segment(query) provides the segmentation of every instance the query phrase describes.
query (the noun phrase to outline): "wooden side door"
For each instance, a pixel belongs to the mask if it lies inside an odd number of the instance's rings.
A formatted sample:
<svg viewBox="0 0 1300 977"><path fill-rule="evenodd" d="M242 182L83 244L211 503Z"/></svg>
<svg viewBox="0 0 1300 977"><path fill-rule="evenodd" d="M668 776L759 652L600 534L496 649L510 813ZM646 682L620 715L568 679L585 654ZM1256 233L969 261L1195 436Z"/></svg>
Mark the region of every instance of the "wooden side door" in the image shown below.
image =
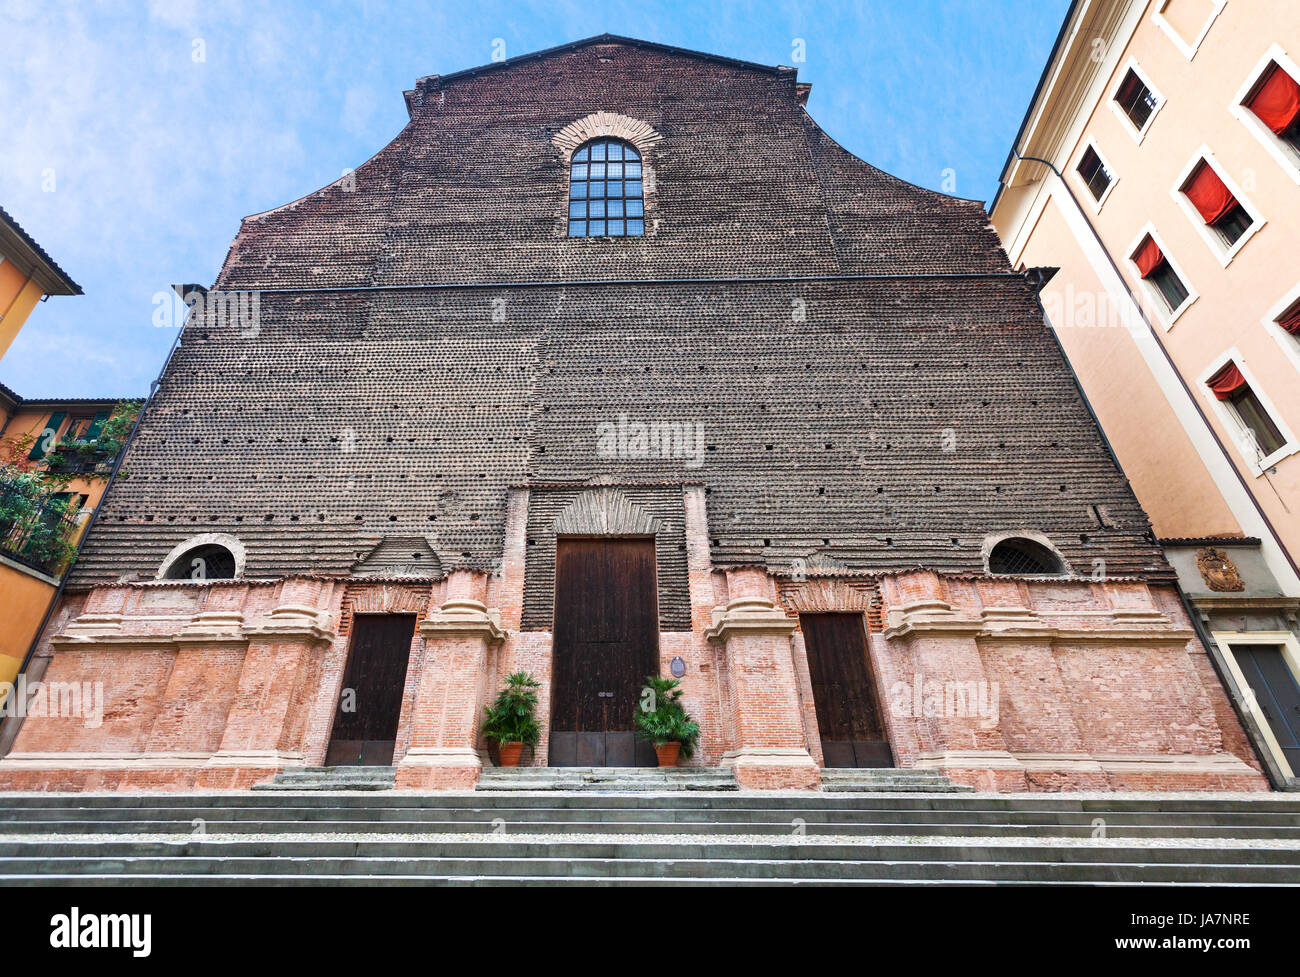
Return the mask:
<svg viewBox="0 0 1300 977"><path fill-rule="evenodd" d="M416 622L416 615L357 615L353 620L349 654L326 761L326 765L389 765L392 761L400 715L407 668Z"/></svg>
<svg viewBox="0 0 1300 977"><path fill-rule="evenodd" d="M804 638L825 767L891 767L894 762L885 731L867 649L863 615L846 613L800 614L800 624Z"/></svg>
<svg viewBox="0 0 1300 977"><path fill-rule="evenodd" d="M653 747L634 737L634 717L646 676L658 674L658 618L654 539L561 539L557 541L552 687L552 710L549 761L552 766L655 766Z"/></svg>
<svg viewBox="0 0 1300 977"><path fill-rule="evenodd" d="M1278 744L1292 769L1293 774L1300 776L1300 685L1285 659L1281 646L1259 645L1235 645L1230 649L1255 696L1257 704L1263 713Z"/></svg>

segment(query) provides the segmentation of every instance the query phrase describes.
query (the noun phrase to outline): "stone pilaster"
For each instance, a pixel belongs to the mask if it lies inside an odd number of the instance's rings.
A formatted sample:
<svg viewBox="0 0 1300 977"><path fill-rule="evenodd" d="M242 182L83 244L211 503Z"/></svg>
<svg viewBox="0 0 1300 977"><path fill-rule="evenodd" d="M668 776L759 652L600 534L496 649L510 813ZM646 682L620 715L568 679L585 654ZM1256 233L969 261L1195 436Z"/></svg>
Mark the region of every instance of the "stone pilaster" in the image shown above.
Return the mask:
<svg viewBox="0 0 1300 977"><path fill-rule="evenodd" d="M264 616L242 630L248 644L239 671L235 693L228 712L220 747L197 777L197 788L236 789L250 786L285 767L304 764L303 741L310 705L317 691L320 657L335 636L329 628L329 613L320 606L329 598L330 588L324 581L306 578L287 578L281 585L276 605ZM182 635L199 644L209 643L230 630L235 622L230 612L217 612L197 618Z"/></svg>
<svg viewBox="0 0 1300 977"><path fill-rule="evenodd" d="M721 645L731 684L737 745L723 757L724 765L732 767L742 789L817 789L820 785L820 771L807 748L807 740L801 717L790 641L797 624L776 606L770 582L762 569L744 568L728 571L728 604L716 609L706 638Z"/></svg>
<svg viewBox="0 0 1300 977"><path fill-rule="evenodd" d="M446 601L419 624L419 632L424 644L424 658L412 709L410 745L397 767L396 786L401 789L473 789L483 764L476 748L480 720L479 709L483 685L489 674L489 650L501 644L505 637L498 611L485 606L487 575L480 572L460 570L449 574Z"/></svg>

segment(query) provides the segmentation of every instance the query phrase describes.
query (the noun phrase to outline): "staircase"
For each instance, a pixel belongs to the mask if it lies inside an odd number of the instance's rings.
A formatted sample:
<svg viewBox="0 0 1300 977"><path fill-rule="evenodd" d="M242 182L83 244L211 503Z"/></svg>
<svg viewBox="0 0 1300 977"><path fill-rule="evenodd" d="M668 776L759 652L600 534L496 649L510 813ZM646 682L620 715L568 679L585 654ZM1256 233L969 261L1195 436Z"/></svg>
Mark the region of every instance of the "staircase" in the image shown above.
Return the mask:
<svg viewBox="0 0 1300 977"><path fill-rule="evenodd" d="M277 791L222 794L0 794L0 885L75 885L719 885L1130 884L1134 883L1300 885L1300 799L1275 795L1192 797L879 793L628 792L484 791L441 794Z"/></svg>

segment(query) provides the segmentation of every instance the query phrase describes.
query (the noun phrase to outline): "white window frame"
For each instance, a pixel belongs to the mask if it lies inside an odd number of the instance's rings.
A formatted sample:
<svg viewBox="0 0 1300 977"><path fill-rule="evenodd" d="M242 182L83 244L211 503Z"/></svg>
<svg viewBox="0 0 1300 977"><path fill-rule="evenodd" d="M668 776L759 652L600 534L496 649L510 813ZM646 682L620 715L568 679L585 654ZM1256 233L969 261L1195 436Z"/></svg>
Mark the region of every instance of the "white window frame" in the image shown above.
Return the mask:
<svg viewBox="0 0 1300 977"><path fill-rule="evenodd" d="M1252 688L1237 663L1233 647L1244 645L1262 645L1281 646L1284 661L1300 682L1300 641L1289 631L1224 632L1214 630L1210 635L1221 650L1229 671L1241 695L1244 708L1253 716L1269 751L1283 774L1293 779L1300 773L1292 769L1275 737L1270 725L1252 693Z"/></svg>
<svg viewBox="0 0 1300 977"><path fill-rule="evenodd" d="M1260 320L1268 333L1272 335L1294 367L1300 373L1300 338L1289 334L1277 321L1282 314L1300 299L1300 283L1296 283Z"/></svg>
<svg viewBox="0 0 1300 977"><path fill-rule="evenodd" d="M1216 358L1198 377L1198 386L1228 433L1240 457L1244 460L1254 476L1259 477L1284 459L1300 450L1300 443L1249 368L1244 358L1236 347L1231 347ZM1217 398L1207 382L1230 362L1236 366L1283 438L1284 444L1276 451L1260 459L1253 458L1244 446L1253 442L1253 434L1232 405Z"/></svg>
<svg viewBox="0 0 1300 977"><path fill-rule="evenodd" d="M1256 206L1244 195L1235 181L1229 176L1208 147L1203 143L1185 166L1170 188L1170 195L1196 229L1212 253L1223 267L1227 267L1250 239L1265 225L1266 221ZM1212 169L1251 218L1253 223L1230 247L1212 226L1208 225L1182 189L1202 161Z"/></svg>
<svg viewBox="0 0 1300 977"><path fill-rule="evenodd" d="M1229 104L1229 112L1237 118L1283 169L1296 185L1300 185L1300 153L1270 130L1256 114L1243 103L1258 82L1268 65L1275 62L1294 79L1300 82L1300 67L1286 53L1280 45L1274 43L1253 68Z"/></svg>
<svg viewBox="0 0 1300 977"><path fill-rule="evenodd" d="M1107 100L1111 109L1120 120L1125 131L1140 145L1153 124L1159 112L1167 102L1162 93L1155 87L1134 57L1130 57L1117 74L1117 82L1111 89ZM1129 70L1133 71L1156 99L1156 104L1142 129L1137 128L1117 100L1118 93Z"/></svg>
<svg viewBox="0 0 1300 977"><path fill-rule="evenodd" d="M1152 19L1169 38L1188 61L1192 61L1213 24L1226 5L1226 0L1213 0L1214 8L1207 18L1194 42L1189 42L1180 35L1176 29L1164 16L1164 10L1172 0L1163 0L1152 14Z"/></svg>
<svg viewBox="0 0 1300 977"><path fill-rule="evenodd" d="M1082 195L1091 205L1094 213L1099 213L1112 192L1119 181L1119 177L1115 168L1111 165L1098 146L1093 136L1089 135L1081 148L1078 158L1072 167L1073 172L1082 189ZM1100 198L1094 197L1092 192L1079 169L1084 156L1089 148L1094 152L1107 172L1111 175L1111 180Z"/></svg>
<svg viewBox="0 0 1300 977"><path fill-rule="evenodd" d="M1166 331L1170 330L1175 323L1200 297L1182 268L1175 260L1155 230L1153 223L1148 222L1138 233L1124 253L1124 260L1127 270L1137 281L1140 294L1147 298L1148 306ZM1141 277L1131 257L1148 234L1160 249L1166 261L1177 275L1188 293L1187 297L1177 309L1170 310L1163 295L1156 286Z"/></svg>

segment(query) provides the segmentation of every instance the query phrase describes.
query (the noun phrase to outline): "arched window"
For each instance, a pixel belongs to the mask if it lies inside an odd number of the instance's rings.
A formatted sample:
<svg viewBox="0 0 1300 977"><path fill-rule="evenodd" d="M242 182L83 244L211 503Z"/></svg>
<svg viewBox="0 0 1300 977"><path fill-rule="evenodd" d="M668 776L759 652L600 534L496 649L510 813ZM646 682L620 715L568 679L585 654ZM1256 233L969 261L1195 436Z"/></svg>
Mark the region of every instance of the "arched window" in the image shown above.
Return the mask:
<svg viewBox="0 0 1300 977"><path fill-rule="evenodd" d="M209 543L196 546L184 552L170 563L165 574L165 579L180 580L184 579L197 580L232 579L236 574L236 559L231 550L220 544Z"/></svg>
<svg viewBox="0 0 1300 977"><path fill-rule="evenodd" d="M988 569L991 574L1036 575L1061 575L1065 569L1059 557L1048 547L1033 540L1021 537L1011 537L998 542L989 554Z"/></svg>
<svg viewBox="0 0 1300 977"><path fill-rule="evenodd" d="M603 138L590 141L576 150L571 160L568 234L572 237L616 236L640 236L644 234L644 215L641 156L631 144L615 139Z"/></svg>

